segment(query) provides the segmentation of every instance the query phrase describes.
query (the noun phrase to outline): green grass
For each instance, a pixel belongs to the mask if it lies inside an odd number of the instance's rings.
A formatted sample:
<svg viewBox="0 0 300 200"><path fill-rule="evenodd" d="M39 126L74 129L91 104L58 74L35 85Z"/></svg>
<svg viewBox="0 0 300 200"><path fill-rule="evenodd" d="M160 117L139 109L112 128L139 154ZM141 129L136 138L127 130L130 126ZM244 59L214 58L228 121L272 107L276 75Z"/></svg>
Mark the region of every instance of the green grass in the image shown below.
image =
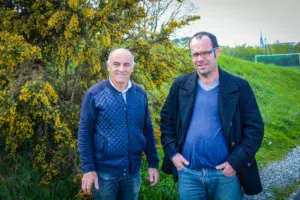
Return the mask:
<svg viewBox="0 0 300 200"><path fill-rule="evenodd" d="M290 194L291 194L300 187L300 180L299 180L295 182L294 183L283 188L273 188L272 190L275 195L275 200L284 200L290 196Z"/></svg>
<svg viewBox="0 0 300 200"><path fill-rule="evenodd" d="M290 67L286 67L294 70L297 72L300 72L300 66L288 66Z"/></svg>
<svg viewBox="0 0 300 200"><path fill-rule="evenodd" d="M74 199L75 195L77 194L80 183L76 184L72 183L72 176L68 176L64 177L59 181L52 182L49 186L46 187L40 184L41 176L38 170L32 166L32 163L28 162L29 159L24 155L18 155L11 160L9 159L5 159L6 156L1 153L0 156L0 199L11 200L35 200L39 199L48 200L61 200Z"/></svg>
<svg viewBox="0 0 300 200"><path fill-rule="evenodd" d="M164 199L173 200L178 199L177 187L177 183L175 184L173 180L173 176L164 174L160 169L160 179L157 185L153 187L149 187L149 182L147 179L148 174L147 169L147 163L143 161L142 174L142 178L143 182L141 186L139 197L139 199L144 200L151 200L155 198L157 200L166 200ZM158 154L161 161L163 160L163 152L162 150L158 150ZM160 161L160 165L159 170L161 167L162 161L161 163ZM145 161L145 159L142 160Z"/></svg>

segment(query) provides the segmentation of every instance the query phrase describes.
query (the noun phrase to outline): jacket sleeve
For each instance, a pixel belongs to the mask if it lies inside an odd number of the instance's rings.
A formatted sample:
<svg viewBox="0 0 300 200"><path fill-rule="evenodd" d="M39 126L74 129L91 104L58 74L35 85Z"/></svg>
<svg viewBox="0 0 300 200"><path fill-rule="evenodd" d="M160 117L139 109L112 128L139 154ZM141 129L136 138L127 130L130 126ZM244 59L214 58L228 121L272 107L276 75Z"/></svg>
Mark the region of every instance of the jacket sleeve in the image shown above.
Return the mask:
<svg viewBox="0 0 300 200"><path fill-rule="evenodd" d="M171 159L172 156L178 152L178 147L176 141L176 132L178 113L178 93L179 83L175 81L172 85L163 107L160 114L161 118L160 126L161 134L161 141L165 154L167 158Z"/></svg>
<svg viewBox="0 0 300 200"><path fill-rule="evenodd" d="M144 135L146 138L146 146L144 150L144 151L146 155L149 168L158 168L159 160L157 153L156 144L155 145L154 133L151 118L148 106L148 101L146 96L145 120L144 118L144 130L143 128Z"/></svg>
<svg viewBox="0 0 300 200"><path fill-rule="evenodd" d="M95 160L93 148L93 138L94 132L93 134L96 124L96 109L94 105L93 98L92 99L93 96L91 92L87 91L87 92L84 97L81 110L80 119L78 138L78 143L79 151L81 159L81 164L83 172L86 173L91 171L95 171Z"/></svg>
<svg viewBox="0 0 300 200"><path fill-rule="evenodd" d="M250 167L254 161L254 157L259 148L260 148L264 133L264 124L256 101L255 96L248 82L244 85L240 87L240 105L242 137L242 141L240 145L238 145L228 158L227 160L235 170L236 172L240 172L246 166Z"/></svg>

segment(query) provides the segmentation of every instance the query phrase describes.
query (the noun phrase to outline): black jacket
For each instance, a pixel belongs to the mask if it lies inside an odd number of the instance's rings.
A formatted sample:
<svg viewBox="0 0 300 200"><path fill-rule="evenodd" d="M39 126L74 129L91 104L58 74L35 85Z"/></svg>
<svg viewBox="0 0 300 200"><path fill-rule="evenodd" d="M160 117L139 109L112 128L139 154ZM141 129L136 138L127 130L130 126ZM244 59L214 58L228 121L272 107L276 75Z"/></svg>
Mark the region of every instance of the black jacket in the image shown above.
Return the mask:
<svg viewBox="0 0 300 200"><path fill-rule="evenodd" d="M219 82L218 109L221 120L223 131L226 136L227 144L230 154L227 160L237 173L241 184L245 193L249 195L253 195L262 191L261 183L255 158L255 155L259 148L263 138L264 126L258 106L253 92L248 82L241 78L228 73L219 68ZM176 182L177 178L177 171L170 158L174 153L181 152L184 144L185 138L189 125L191 116L193 111L198 76L197 71L177 78L172 85L170 92L162 109L161 114L161 140L165 155L162 167L163 172L169 174L173 174Z"/></svg>

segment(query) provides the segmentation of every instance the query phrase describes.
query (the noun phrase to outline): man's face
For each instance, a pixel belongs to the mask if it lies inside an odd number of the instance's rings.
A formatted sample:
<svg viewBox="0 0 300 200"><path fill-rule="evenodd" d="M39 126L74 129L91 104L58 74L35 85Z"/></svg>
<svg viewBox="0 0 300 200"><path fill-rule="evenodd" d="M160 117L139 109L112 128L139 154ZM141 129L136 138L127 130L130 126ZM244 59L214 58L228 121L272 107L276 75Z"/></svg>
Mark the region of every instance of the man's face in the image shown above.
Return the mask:
<svg viewBox="0 0 300 200"><path fill-rule="evenodd" d="M206 77L218 72L217 67L217 59L220 54L220 49L218 48L213 48L212 42L208 36L204 35L201 39L193 38L190 44L190 46L192 58L193 63L196 69L198 74Z"/></svg>
<svg viewBox="0 0 300 200"><path fill-rule="evenodd" d="M123 51L118 51L114 53L113 53L110 58L110 63L108 63L106 64L110 75L110 77L113 83L118 85L127 84L130 78L130 76L134 69L134 65L132 60L132 56L129 52Z"/></svg>

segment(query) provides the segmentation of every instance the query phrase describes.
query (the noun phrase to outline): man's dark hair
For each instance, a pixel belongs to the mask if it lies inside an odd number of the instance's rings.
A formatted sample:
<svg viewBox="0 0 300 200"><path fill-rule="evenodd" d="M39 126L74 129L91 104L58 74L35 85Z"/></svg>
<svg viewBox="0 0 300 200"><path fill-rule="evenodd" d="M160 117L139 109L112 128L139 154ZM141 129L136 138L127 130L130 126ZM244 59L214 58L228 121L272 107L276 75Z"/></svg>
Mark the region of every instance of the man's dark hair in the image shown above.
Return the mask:
<svg viewBox="0 0 300 200"><path fill-rule="evenodd" d="M209 37L212 43L213 47L213 48L218 47L219 47L217 39L215 35L211 33L207 32L202 31L204 32L200 32L196 33L190 40L189 43L189 47L190 49L190 44L193 38L200 39L204 36L204 35Z"/></svg>

